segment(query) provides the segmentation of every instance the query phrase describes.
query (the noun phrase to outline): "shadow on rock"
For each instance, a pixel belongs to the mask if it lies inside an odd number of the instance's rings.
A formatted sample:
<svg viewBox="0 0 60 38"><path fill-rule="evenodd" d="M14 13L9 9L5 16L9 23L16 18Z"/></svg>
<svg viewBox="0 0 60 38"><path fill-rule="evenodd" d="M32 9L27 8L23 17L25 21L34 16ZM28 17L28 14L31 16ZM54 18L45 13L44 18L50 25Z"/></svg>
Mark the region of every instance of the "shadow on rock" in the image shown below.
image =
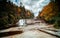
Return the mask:
<svg viewBox="0 0 60 38"><path fill-rule="evenodd" d="M23 33L23 31L12 31L8 32L4 32L0 33L0 37L3 37L10 36Z"/></svg>

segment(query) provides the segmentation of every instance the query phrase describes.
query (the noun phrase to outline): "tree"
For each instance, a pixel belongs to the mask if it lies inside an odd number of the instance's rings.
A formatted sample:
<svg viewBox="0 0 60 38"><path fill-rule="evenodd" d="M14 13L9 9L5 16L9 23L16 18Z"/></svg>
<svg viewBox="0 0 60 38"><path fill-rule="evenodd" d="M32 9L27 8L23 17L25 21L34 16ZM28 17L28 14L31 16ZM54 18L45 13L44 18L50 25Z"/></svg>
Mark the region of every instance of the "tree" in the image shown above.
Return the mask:
<svg viewBox="0 0 60 38"><path fill-rule="evenodd" d="M27 10L26 11L26 18L29 19L35 18L34 17L34 15L31 11Z"/></svg>

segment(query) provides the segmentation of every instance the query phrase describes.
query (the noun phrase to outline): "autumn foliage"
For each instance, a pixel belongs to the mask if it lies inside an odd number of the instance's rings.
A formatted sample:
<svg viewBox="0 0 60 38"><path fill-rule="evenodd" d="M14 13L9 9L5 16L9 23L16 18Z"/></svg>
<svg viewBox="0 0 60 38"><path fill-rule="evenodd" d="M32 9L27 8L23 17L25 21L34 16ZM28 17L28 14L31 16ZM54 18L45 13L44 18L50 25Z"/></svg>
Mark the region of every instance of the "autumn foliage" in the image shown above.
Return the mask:
<svg viewBox="0 0 60 38"><path fill-rule="evenodd" d="M59 3L60 4L58 0L56 0L54 1L56 2L52 1L47 5L43 8L43 10L39 13L38 18L40 18L44 19L47 23L54 24L54 27L60 27L60 23L59 25L60 19L60 9L59 5L60 7Z"/></svg>
<svg viewBox="0 0 60 38"><path fill-rule="evenodd" d="M53 10L54 6L54 3L52 2L50 2L47 6L46 5L40 13L40 17L44 18L44 19L48 20L54 16L56 14L54 10L53 12L54 8Z"/></svg>

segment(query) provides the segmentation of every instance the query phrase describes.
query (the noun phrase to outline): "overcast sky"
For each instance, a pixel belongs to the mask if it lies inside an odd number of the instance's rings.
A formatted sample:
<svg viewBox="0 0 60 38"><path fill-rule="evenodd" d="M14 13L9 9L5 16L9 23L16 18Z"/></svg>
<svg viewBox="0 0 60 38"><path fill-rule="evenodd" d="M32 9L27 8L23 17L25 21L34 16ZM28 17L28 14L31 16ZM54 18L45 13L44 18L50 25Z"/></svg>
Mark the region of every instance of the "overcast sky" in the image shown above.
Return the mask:
<svg viewBox="0 0 60 38"><path fill-rule="evenodd" d="M35 16L38 16L39 12L40 11L44 8L43 7L47 5L50 1L51 0L12 0L10 1L19 6L20 6L20 2L22 2L26 9L27 9L33 12Z"/></svg>

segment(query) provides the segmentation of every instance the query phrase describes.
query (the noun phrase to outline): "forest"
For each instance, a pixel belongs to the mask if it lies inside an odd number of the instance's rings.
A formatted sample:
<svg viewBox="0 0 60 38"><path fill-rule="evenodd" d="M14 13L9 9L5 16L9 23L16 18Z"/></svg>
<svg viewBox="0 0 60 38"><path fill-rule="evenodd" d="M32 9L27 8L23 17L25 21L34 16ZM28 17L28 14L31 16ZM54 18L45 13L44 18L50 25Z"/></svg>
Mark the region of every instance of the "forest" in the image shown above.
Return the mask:
<svg viewBox="0 0 60 38"><path fill-rule="evenodd" d="M43 10L39 13L38 18L40 18L44 19L47 23L52 24L53 24L55 28L60 28L60 4L59 6L60 2L59 0L54 0L56 1L52 0L51 1L51 2L43 8Z"/></svg>
<svg viewBox="0 0 60 38"><path fill-rule="evenodd" d="M34 18L34 14L29 10L25 9L24 5L23 7L21 2L20 5L21 3L20 7L16 6L16 5L9 1L7 3L7 0L0 0L0 28L7 27L11 26L8 24L13 24L11 25L16 24L17 21L18 23L19 19L33 19ZM48 5L45 6L41 12L39 12L39 16L38 14L37 19L43 19L47 22L45 23L53 24L55 28L60 28L60 4L59 6L60 2L59 0L54 0L56 1L52 0L51 1Z"/></svg>
<svg viewBox="0 0 60 38"><path fill-rule="evenodd" d="M21 19L31 19L35 16L34 15L31 11L24 8L24 5L23 7L21 2L20 5L21 3L20 7L16 6L16 5L9 1L7 3L7 0L0 0L0 28L1 28L5 27L3 28L11 26L17 26L15 24ZM11 25L10 26L10 24L11 24Z"/></svg>

